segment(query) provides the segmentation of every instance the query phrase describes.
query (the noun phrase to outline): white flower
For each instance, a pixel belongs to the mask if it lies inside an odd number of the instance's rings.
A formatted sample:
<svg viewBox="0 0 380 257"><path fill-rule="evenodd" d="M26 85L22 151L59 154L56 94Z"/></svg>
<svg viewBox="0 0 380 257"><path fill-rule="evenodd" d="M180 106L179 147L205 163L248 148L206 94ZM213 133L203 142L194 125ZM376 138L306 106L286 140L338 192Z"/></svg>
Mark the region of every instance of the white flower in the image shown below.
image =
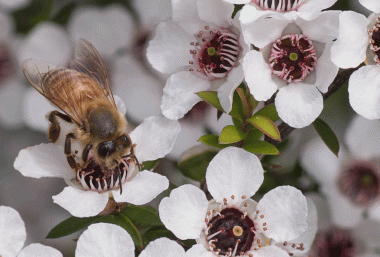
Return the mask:
<svg viewBox="0 0 380 257"><path fill-rule="evenodd" d="M263 182L263 170L259 159L253 154L239 148L229 147L220 151L209 164L206 174L206 179L209 192L213 196L213 200L207 201L205 193L193 185L184 185L173 190L170 195L162 200L159 206L159 215L165 226L181 239L196 239L198 244L203 245L199 249L210 251L209 257L217 253L221 256L266 256L266 254L277 254L277 256L289 256L287 252L275 245L277 243L294 239L300 236L307 229L307 206L306 199L299 190L289 186L278 187L267 193L258 203L250 199L255 193ZM199 256L196 253L188 256ZM271 245L267 246L268 241Z"/></svg>
<svg viewBox="0 0 380 257"><path fill-rule="evenodd" d="M321 189L326 197L331 209L332 220L333 224L343 227L353 228L362 221L365 213L371 218L376 220L380 220L380 166L379 162L380 152L380 143L379 139L380 131L380 122L368 120L360 116L356 116L351 123L346 132L345 141L348 149L341 149L338 158L327 148L321 140L312 140L306 146L301 156L301 162L304 168L312 174L320 183Z"/></svg>
<svg viewBox="0 0 380 257"><path fill-rule="evenodd" d="M261 21L273 29L268 37L268 29L256 32L252 30L253 26L244 27L243 32L247 41L261 48L260 52L253 50L247 53L243 60L243 67L247 84L255 98L260 101L266 101L278 90L275 100L276 108L281 119L292 127L301 128L310 125L319 115L323 108L323 98L321 93L326 93L330 84L334 79L339 69L330 59L330 50L332 42L337 36L338 28L338 18L340 11L325 11L316 19L309 21L298 18L294 22L284 19L268 19Z"/></svg>
<svg viewBox="0 0 380 257"><path fill-rule="evenodd" d="M122 176L122 195L120 193L116 182L114 187L109 187L113 190L107 191L105 186L99 186L96 176L102 179L102 173L96 174L96 170L92 173L93 169L84 174L80 171L74 172L68 164L64 153L63 142L65 137L60 137L57 143L42 144L22 150L20 152L13 166L25 176L37 178L44 177L59 177L64 178L69 185L59 194L53 197L54 202L58 204L70 212L73 216L82 217L95 216L103 210L107 203L110 195L112 195L116 202L127 202L140 205L150 201L168 187L169 183L166 177L150 171L146 171L138 172L138 168L134 164L127 161L122 163L127 167L126 174ZM177 135L180 130L180 126L178 122L169 120L163 117L149 117L129 134L133 144L136 144L135 150L135 154L140 163L150 160L155 160L163 157L171 150ZM61 123L62 135L65 135L74 128L63 121ZM125 109L124 105L119 98L115 97L119 110L125 113ZM73 150L79 151L77 156L81 156L82 149L77 143L73 143ZM95 165L94 171L96 168L96 163L89 163L88 166ZM115 177L115 181L119 179Z"/></svg>
<svg viewBox="0 0 380 257"><path fill-rule="evenodd" d="M367 19L364 15L350 11L343 12L339 17L339 36L337 40L333 45L331 49L332 55L332 61L338 66L342 68L349 68L356 67L364 61L367 65L354 72L349 79L349 84L348 89L350 106L359 114L368 119L380 119L380 103L379 99L380 93L379 87L380 69L380 62L379 55L380 43L379 39L380 31L380 7L377 1L366 1L362 0L361 3L367 8L374 12Z"/></svg>
<svg viewBox="0 0 380 257"><path fill-rule="evenodd" d="M173 1L173 19L159 24L154 38L149 44L147 51L147 58L155 69L166 74L171 74L165 86L161 106L162 114L171 119L178 119L184 116L201 99L193 93L206 90L216 90L222 106L227 113L231 110L233 91L243 80L243 72L239 60L248 46L244 42L240 33L237 21L230 18L234 8L232 4L227 3L216 0L209 1L201 0L196 1L190 0Z"/></svg>
<svg viewBox="0 0 380 257"><path fill-rule="evenodd" d="M225 1L237 4L247 4L242 9L240 19L243 24L247 25L256 21L253 29L261 30L266 29L268 33L268 27L265 28L261 22L265 19L271 18L291 20L295 20L299 17L305 20L310 20L314 19L320 15L324 9L326 9L333 5L338 0L225 0ZM276 30L276 27L270 27L270 29Z"/></svg>
<svg viewBox="0 0 380 257"><path fill-rule="evenodd" d="M26 231L24 222L21 217L19 213L14 209L10 207L4 206L0 206L0 256L5 257L16 257L14 256L23 257L33 256L50 257L62 257L63 255L57 250L51 247L50 247L35 243L23 248L26 238Z"/></svg>
<svg viewBox="0 0 380 257"><path fill-rule="evenodd" d="M79 237L75 254L76 257L101 257L105 256L120 257L129 257L134 256L135 247L131 237L126 230L117 225L105 223L91 224L85 232ZM140 254L139 257L184 257L188 256L182 246L172 240L165 238L160 238L150 242ZM192 252L197 250L197 247L193 246L188 252Z"/></svg>

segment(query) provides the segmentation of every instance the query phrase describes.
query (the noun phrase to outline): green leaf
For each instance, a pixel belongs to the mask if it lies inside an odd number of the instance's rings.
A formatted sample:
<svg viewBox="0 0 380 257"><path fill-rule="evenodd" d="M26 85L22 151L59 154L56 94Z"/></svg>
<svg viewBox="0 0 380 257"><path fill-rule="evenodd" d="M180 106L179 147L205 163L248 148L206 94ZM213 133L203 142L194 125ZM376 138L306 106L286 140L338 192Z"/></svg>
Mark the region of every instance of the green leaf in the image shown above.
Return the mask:
<svg viewBox="0 0 380 257"><path fill-rule="evenodd" d="M131 236L136 246L141 246L143 245L142 240L140 233L136 227L127 216L122 213L119 213L115 215L114 223L124 228Z"/></svg>
<svg viewBox="0 0 380 257"><path fill-rule="evenodd" d="M313 123L315 129L324 142L331 151L338 157L338 153L340 147L338 139L333 131L326 122L319 118L317 118Z"/></svg>
<svg viewBox="0 0 380 257"><path fill-rule="evenodd" d="M253 140L248 143L245 143L242 148L246 150L247 151L257 154L274 155L279 155L279 151L276 147L269 143L265 141L257 140Z"/></svg>
<svg viewBox="0 0 380 257"><path fill-rule="evenodd" d="M259 115L267 117L273 121L274 122L280 119L279 118L276 108L274 104L269 104L261 109L255 113L255 115Z"/></svg>
<svg viewBox="0 0 380 257"><path fill-rule="evenodd" d="M143 207L131 205L129 205L123 209L122 214L123 214L136 226L140 228L145 228L155 226L162 225L162 223L157 212L151 208L147 207Z"/></svg>
<svg viewBox="0 0 380 257"><path fill-rule="evenodd" d="M195 93L206 102L213 106L219 110L224 112L223 108L221 107L220 102L217 96L217 92L213 91L203 91Z"/></svg>
<svg viewBox="0 0 380 257"><path fill-rule="evenodd" d="M172 232L167 229L163 226L157 226L149 229L142 235L143 243L146 246L149 242L162 237L166 237L170 239L176 239L176 238Z"/></svg>
<svg viewBox="0 0 380 257"><path fill-rule="evenodd" d="M229 126L224 127L219 137L219 143L222 144L229 144L233 143L238 142L246 138L247 135L243 132L237 128L233 125L227 125Z"/></svg>
<svg viewBox="0 0 380 257"><path fill-rule="evenodd" d="M244 116L244 111L241 99L238 94L236 90L233 97L233 99L232 108L229 114L231 116L237 119L242 122L243 122Z"/></svg>
<svg viewBox="0 0 380 257"><path fill-rule="evenodd" d="M199 154L191 157L179 163L178 167L181 172L183 175L199 182L205 179L205 175L207 167L209 163L214 157L217 153L216 151L206 151Z"/></svg>
<svg viewBox="0 0 380 257"><path fill-rule="evenodd" d="M67 4L63 7L56 13L52 19L52 21L61 25L65 25L68 21L72 13L76 8L78 4L79 3L73 2Z"/></svg>
<svg viewBox="0 0 380 257"><path fill-rule="evenodd" d="M281 142L280 133L277 127L272 120L264 116L259 115L255 115L250 118L246 120L265 134L273 139Z"/></svg>
<svg viewBox="0 0 380 257"><path fill-rule="evenodd" d="M250 143L250 142L260 140L263 135L263 134L264 133L259 130L255 128L249 131L245 140L245 144Z"/></svg>
<svg viewBox="0 0 380 257"><path fill-rule="evenodd" d="M233 117L232 118L232 119L234 126L238 128L242 128L242 121L239 120Z"/></svg>
<svg viewBox="0 0 380 257"><path fill-rule="evenodd" d="M243 116L246 118L250 117L252 114L251 112L250 114L250 109L251 109L248 104L247 100L245 96L244 90L241 88L237 88L236 91L238 94L240 98L242 104L243 112Z"/></svg>
<svg viewBox="0 0 380 257"><path fill-rule="evenodd" d="M207 145L220 149L226 148L227 147L232 145L226 144L219 144L219 136L217 135L203 135L197 140L200 142Z"/></svg>
<svg viewBox="0 0 380 257"><path fill-rule="evenodd" d="M162 159L163 158L159 158L159 159L151 161L147 161L143 162L143 165L142 170L151 170L155 168L159 163Z"/></svg>

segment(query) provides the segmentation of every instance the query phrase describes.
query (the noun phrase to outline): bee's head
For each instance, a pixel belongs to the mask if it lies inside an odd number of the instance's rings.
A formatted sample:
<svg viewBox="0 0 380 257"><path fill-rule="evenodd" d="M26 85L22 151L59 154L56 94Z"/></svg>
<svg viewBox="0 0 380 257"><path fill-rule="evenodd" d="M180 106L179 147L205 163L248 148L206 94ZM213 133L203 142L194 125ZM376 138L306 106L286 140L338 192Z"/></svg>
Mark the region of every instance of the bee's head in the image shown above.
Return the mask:
<svg viewBox="0 0 380 257"><path fill-rule="evenodd" d="M115 168L118 164L118 161L122 159L122 157L127 155L131 152L132 144L131 140L129 136L125 134L123 134L123 135L116 139L115 140L105 141L101 143L97 146L97 156L100 162L106 170Z"/></svg>

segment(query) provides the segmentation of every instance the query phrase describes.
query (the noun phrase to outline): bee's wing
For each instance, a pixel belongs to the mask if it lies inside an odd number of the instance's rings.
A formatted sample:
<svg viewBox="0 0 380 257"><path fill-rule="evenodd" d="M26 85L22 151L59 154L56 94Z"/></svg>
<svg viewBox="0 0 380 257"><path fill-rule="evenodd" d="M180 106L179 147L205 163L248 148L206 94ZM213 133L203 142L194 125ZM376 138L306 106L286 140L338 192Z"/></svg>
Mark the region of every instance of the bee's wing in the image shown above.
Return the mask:
<svg viewBox="0 0 380 257"><path fill-rule="evenodd" d="M52 64L42 61L30 59L23 62L22 67L24 75L34 88L65 113L80 127L83 123L83 104L90 100L104 97L104 94L94 79L88 77L88 76L77 71L65 68L57 68Z"/></svg>
<svg viewBox="0 0 380 257"><path fill-rule="evenodd" d="M108 75L106 68L99 54L93 45L84 39L80 39L77 43L75 51L75 56L73 60L72 59L69 65L70 69L76 70L87 75L92 78L96 80L103 89L104 90L104 94L111 103L116 107L116 106L110 86Z"/></svg>

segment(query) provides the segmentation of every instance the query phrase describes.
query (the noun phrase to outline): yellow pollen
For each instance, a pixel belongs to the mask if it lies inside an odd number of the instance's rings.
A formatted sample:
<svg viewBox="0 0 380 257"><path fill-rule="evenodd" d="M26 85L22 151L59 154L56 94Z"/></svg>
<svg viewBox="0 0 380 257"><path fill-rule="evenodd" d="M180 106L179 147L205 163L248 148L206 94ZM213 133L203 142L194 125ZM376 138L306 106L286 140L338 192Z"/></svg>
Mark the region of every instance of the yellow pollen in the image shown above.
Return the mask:
<svg viewBox="0 0 380 257"><path fill-rule="evenodd" d="M368 185L372 184L373 180L371 176L369 175L364 175L361 179L361 184L365 186Z"/></svg>
<svg viewBox="0 0 380 257"><path fill-rule="evenodd" d="M242 227L238 226L235 226L233 229L233 234L238 237L242 235L243 234L243 230Z"/></svg>
<svg viewBox="0 0 380 257"><path fill-rule="evenodd" d="M298 59L298 55L296 53L292 53L289 55L289 59L293 61L296 61Z"/></svg>
<svg viewBox="0 0 380 257"><path fill-rule="evenodd" d="M208 54L211 56L215 54L216 54L216 49L213 47L209 47L207 50Z"/></svg>

